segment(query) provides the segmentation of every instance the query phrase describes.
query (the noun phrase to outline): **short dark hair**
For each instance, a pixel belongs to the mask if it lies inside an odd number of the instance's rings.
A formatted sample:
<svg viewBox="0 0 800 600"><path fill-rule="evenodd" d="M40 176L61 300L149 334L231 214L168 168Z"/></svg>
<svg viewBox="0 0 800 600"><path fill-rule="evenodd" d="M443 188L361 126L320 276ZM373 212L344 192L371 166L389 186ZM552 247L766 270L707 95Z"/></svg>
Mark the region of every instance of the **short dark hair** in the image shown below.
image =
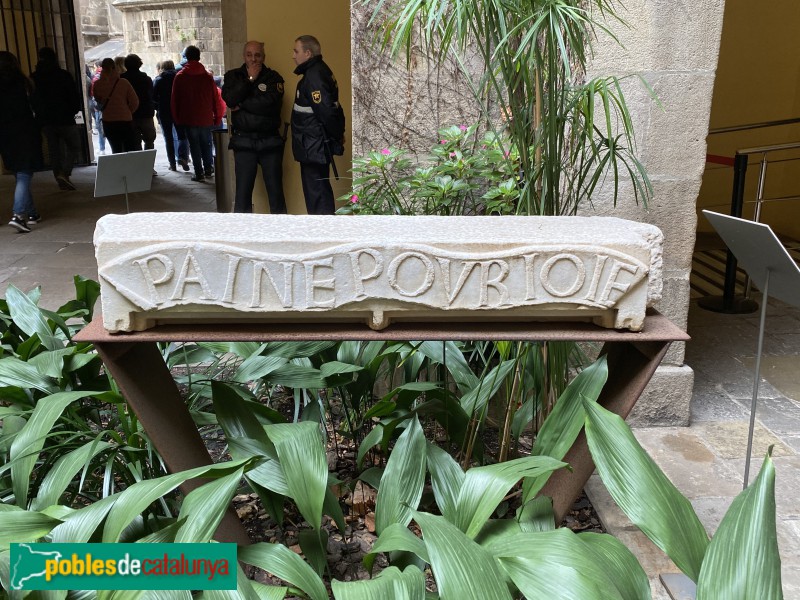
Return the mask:
<svg viewBox="0 0 800 600"><path fill-rule="evenodd" d="M58 58L54 49L50 47L43 47L38 50L38 57L41 62L52 63L56 63Z"/></svg>
<svg viewBox="0 0 800 600"><path fill-rule="evenodd" d="M300 42L304 50L311 52L311 56L317 56L321 54L321 47L319 42L315 36L309 35L302 35L295 39Z"/></svg>
<svg viewBox="0 0 800 600"><path fill-rule="evenodd" d="M161 70L174 70L175 68L174 61L167 59L168 60L164 60L161 64Z"/></svg>
<svg viewBox="0 0 800 600"><path fill-rule="evenodd" d="M131 53L125 57L124 62L125 68L128 70L135 70L142 66L143 63L138 55Z"/></svg>
<svg viewBox="0 0 800 600"><path fill-rule="evenodd" d="M200 49L195 46L191 45L186 47L184 54L187 60L192 61L199 61L201 56Z"/></svg>

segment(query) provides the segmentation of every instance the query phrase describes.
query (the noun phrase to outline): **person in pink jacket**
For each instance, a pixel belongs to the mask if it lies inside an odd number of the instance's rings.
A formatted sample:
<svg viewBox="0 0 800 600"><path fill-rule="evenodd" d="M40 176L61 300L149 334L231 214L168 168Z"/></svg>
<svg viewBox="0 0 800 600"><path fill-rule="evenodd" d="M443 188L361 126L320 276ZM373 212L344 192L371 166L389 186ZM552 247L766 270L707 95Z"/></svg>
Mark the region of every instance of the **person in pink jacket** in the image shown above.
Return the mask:
<svg viewBox="0 0 800 600"><path fill-rule="evenodd" d="M189 46L183 51L188 61L175 76L172 91L171 106L175 124L184 127L188 138L191 156L195 171L192 181L201 181L214 174L211 141L211 129L218 120L217 87L213 78L200 61L200 50L194 46Z"/></svg>
<svg viewBox="0 0 800 600"><path fill-rule="evenodd" d="M133 114L139 106L139 100L131 84L126 80L121 78L113 59L108 57L102 61L102 69L99 79L93 83L92 94L102 114L104 133L110 144L114 154L119 153L140 150L140 144L137 139L133 124Z"/></svg>

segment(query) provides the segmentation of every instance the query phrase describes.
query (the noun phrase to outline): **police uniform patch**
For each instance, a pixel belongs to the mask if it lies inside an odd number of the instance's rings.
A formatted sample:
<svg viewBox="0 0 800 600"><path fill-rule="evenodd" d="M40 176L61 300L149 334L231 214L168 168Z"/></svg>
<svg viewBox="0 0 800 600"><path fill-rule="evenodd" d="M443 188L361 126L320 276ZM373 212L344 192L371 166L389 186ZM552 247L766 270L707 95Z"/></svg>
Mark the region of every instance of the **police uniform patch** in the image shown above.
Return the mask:
<svg viewBox="0 0 800 600"><path fill-rule="evenodd" d="M267 88L266 84L265 83L261 83L258 85L258 89L262 92L266 92Z"/></svg>
<svg viewBox="0 0 800 600"><path fill-rule="evenodd" d="M312 92L311 96L313 101L318 104L321 103L321 91L317 90Z"/></svg>
<svg viewBox="0 0 800 600"><path fill-rule="evenodd" d="M282 94L284 91L284 85L281 81L276 84L276 88L278 92Z"/></svg>

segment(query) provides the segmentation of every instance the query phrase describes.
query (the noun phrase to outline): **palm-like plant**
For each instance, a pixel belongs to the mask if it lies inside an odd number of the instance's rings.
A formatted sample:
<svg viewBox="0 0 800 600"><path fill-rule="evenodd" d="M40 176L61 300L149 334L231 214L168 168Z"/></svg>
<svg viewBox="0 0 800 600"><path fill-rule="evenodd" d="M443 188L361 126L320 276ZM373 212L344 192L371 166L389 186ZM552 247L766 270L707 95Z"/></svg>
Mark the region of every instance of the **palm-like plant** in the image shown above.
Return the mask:
<svg viewBox="0 0 800 600"><path fill-rule="evenodd" d="M414 0L391 2L384 0L362 0L375 6L373 16L383 43L396 55L404 51L409 61L418 37L440 63L448 56L456 59L482 108L488 128L498 130L502 120L519 160L521 194L517 212L522 214L573 215L610 173L616 202L622 171L630 177L636 199L648 200L652 188L642 166L633 153L633 127L618 78L602 77L583 82L593 36L600 30L613 37L603 20L618 20L612 0ZM472 77L475 53L485 66L479 79Z"/></svg>

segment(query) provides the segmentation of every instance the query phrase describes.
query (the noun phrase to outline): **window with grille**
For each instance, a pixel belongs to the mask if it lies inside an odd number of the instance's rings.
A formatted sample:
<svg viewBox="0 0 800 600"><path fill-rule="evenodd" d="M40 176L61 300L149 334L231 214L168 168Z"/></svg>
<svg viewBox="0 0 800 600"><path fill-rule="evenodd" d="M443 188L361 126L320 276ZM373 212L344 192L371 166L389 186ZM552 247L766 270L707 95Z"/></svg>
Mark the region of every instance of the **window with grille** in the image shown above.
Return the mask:
<svg viewBox="0 0 800 600"><path fill-rule="evenodd" d="M160 21L156 20L147 21L147 29L149 42L155 42L157 43L162 42L162 38L161 27Z"/></svg>

